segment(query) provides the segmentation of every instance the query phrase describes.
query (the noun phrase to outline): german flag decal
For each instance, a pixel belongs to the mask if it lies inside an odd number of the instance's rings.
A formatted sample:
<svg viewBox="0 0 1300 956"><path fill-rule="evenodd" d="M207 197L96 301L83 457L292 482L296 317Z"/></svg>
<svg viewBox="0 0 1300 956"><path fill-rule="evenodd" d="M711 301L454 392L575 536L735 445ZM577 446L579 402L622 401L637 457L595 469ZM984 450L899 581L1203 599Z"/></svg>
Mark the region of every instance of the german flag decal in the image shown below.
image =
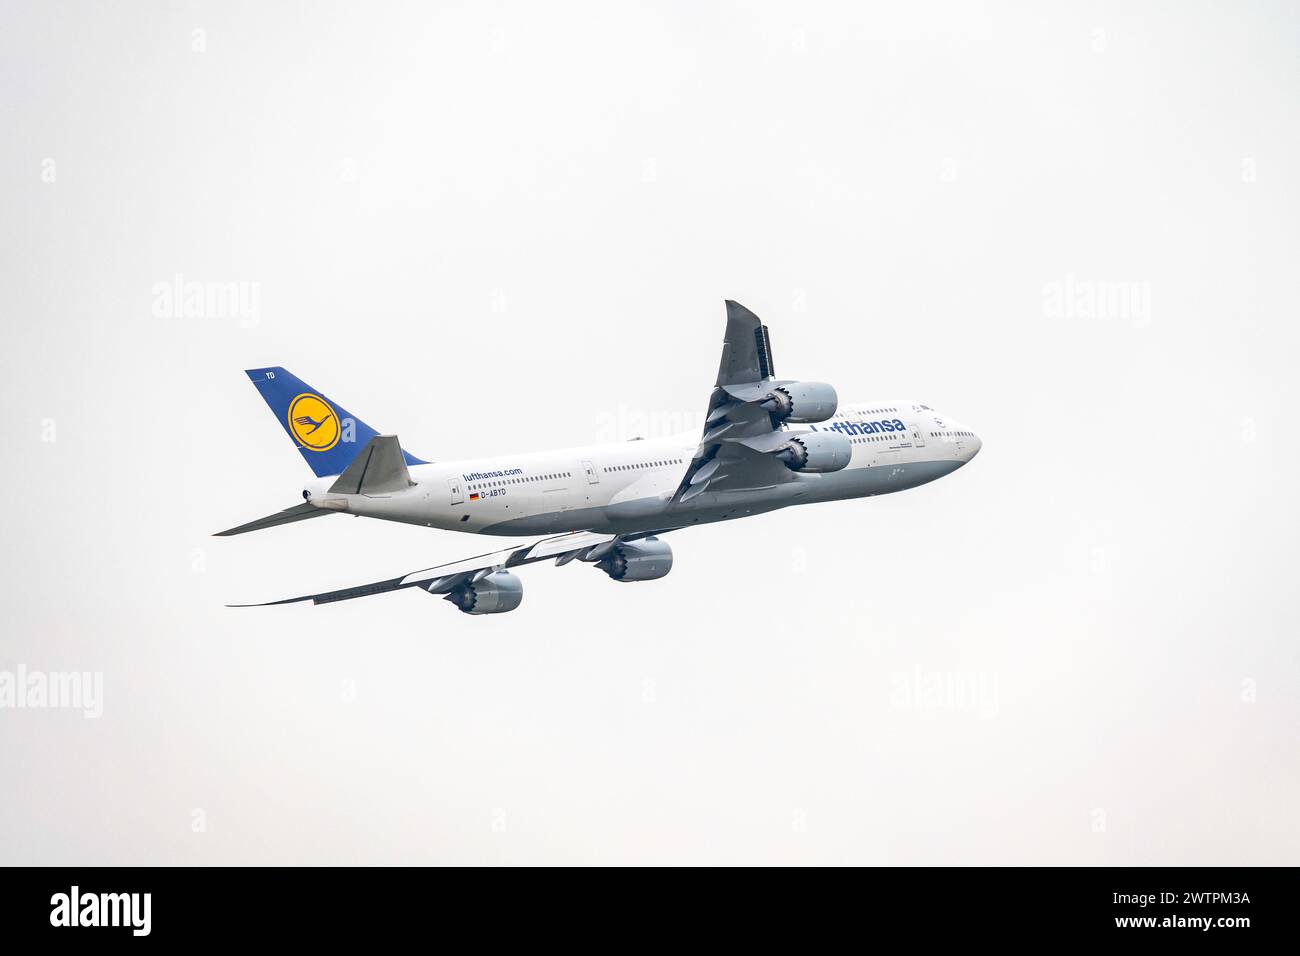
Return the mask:
<svg viewBox="0 0 1300 956"><path fill-rule="evenodd" d="M469 495L469 499L471 502L479 500L480 496L478 493L472 493Z"/></svg>

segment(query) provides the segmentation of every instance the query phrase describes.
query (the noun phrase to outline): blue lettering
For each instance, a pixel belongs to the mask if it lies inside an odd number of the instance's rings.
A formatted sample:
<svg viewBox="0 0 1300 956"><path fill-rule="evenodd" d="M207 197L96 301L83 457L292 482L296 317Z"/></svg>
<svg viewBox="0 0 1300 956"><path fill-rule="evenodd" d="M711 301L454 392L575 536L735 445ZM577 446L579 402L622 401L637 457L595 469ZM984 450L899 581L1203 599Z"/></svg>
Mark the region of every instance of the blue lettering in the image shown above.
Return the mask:
<svg viewBox="0 0 1300 956"><path fill-rule="evenodd" d="M474 472L462 475L464 481L469 482L495 478L515 476L523 474L523 470L518 468L507 469L487 472Z"/></svg>
<svg viewBox="0 0 1300 956"><path fill-rule="evenodd" d="M898 432L902 433L908 431L908 426L900 419L860 422L836 422L829 426L823 426L823 429L835 431L845 435L862 435ZM817 426L811 424L809 428L813 431L819 430Z"/></svg>

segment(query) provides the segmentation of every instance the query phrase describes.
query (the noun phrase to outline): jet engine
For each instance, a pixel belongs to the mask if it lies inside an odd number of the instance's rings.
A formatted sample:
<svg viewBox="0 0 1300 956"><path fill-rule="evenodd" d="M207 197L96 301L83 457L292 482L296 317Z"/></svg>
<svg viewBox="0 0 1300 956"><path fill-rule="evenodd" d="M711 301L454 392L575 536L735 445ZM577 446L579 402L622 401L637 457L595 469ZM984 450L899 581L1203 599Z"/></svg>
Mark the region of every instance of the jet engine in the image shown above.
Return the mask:
<svg viewBox="0 0 1300 956"><path fill-rule="evenodd" d="M649 538L636 542L623 542L616 545L595 565L615 580L627 582L653 580L666 576L672 568L673 557L670 545L655 538Z"/></svg>
<svg viewBox="0 0 1300 956"><path fill-rule="evenodd" d="M850 460L852 452L851 443L847 437L837 432L801 432L790 436L789 440L775 451L774 455L793 471L809 473L822 473L838 471L846 467Z"/></svg>
<svg viewBox="0 0 1300 956"><path fill-rule="evenodd" d="M825 383L805 382L790 382L776 387L760 402L760 406L772 414L780 421L795 423L816 423L828 420L836 413L838 404L837 393L831 385Z"/></svg>
<svg viewBox="0 0 1300 956"><path fill-rule="evenodd" d="M521 579L509 572L504 570L494 572L477 581L468 582L457 587L447 594L445 599L451 601L464 613L475 615L502 613L516 609L520 605L523 595L523 585Z"/></svg>

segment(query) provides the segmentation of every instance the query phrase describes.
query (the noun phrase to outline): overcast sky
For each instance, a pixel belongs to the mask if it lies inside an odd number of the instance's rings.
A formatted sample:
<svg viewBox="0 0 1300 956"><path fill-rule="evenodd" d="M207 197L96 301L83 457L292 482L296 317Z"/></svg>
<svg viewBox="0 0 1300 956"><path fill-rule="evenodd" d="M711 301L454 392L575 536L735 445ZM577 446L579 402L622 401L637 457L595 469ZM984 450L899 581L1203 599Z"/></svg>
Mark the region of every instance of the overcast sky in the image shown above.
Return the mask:
<svg viewBox="0 0 1300 956"><path fill-rule="evenodd" d="M6 505L0 673L102 674L101 717L73 708L0 709L0 863L801 863L1300 864L1300 665L1297 661L1295 364L1300 228L1296 10L1288 3L711 3L0 3L0 256ZM222 606L375 580L489 550L498 541L339 516L222 540L210 533L294 504L309 472L241 370L281 364L422 457L438 461L627 438L699 425L716 369L728 297L768 322L778 374L832 382L847 401L925 401L979 432L984 451L954 476L892 497L820 505L674 534L675 571L661 582L620 586L589 566L529 567L518 612L474 619L415 591L330 606L230 610Z"/></svg>

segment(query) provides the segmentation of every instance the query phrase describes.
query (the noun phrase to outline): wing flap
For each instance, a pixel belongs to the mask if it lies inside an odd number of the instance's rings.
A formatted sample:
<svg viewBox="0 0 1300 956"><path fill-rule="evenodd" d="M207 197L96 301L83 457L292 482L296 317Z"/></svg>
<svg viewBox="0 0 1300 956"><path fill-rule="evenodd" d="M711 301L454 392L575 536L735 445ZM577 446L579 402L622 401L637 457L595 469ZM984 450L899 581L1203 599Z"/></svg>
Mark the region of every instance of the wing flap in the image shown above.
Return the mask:
<svg viewBox="0 0 1300 956"><path fill-rule="evenodd" d="M579 532L574 535L568 535L542 540L528 550L528 560L540 560L582 550L587 547L595 547L617 541L617 535L590 532Z"/></svg>

